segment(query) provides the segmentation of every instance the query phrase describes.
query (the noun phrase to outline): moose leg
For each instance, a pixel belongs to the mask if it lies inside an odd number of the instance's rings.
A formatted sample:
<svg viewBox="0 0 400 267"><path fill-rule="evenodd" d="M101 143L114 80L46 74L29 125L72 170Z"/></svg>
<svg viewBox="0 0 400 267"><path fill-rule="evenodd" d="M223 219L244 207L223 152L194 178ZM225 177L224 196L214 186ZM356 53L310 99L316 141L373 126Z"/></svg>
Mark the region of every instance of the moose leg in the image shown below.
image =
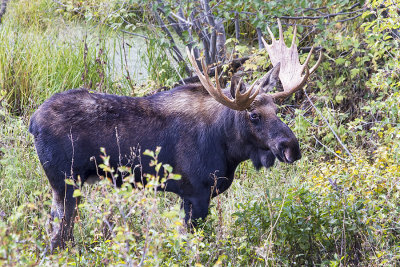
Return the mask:
<svg viewBox="0 0 400 267"><path fill-rule="evenodd" d="M53 198L51 215L52 219L53 230L51 244L51 251L53 251L59 247L63 250L65 247L65 242L71 240L73 241L73 229L74 221L76 214L77 205L79 202L79 198L74 198L73 195L74 187L71 185L65 185L63 190L55 190L53 187ZM58 218L58 223L54 222L54 218Z"/></svg>
<svg viewBox="0 0 400 267"><path fill-rule="evenodd" d="M205 219L208 213L209 204L210 202L210 198L208 194L206 197L195 197L185 198L183 199L183 203L185 214L185 221L187 226L192 226L196 227L198 219Z"/></svg>

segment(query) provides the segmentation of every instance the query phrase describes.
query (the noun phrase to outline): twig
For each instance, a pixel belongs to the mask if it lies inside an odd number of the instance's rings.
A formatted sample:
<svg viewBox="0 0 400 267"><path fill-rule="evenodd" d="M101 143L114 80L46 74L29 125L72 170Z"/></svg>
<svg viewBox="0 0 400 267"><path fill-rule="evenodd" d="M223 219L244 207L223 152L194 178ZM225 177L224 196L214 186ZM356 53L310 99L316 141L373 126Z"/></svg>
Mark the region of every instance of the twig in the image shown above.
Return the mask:
<svg viewBox="0 0 400 267"><path fill-rule="evenodd" d="M0 105L2 101L6 98L7 94L4 95L4 96L0 98Z"/></svg>
<svg viewBox="0 0 400 267"><path fill-rule="evenodd" d="M235 24L235 37L238 42L240 38L240 31L239 16L238 12L236 10L235 15L235 20L234 18Z"/></svg>
<svg viewBox="0 0 400 267"><path fill-rule="evenodd" d="M347 148L336 133L329 123L328 121L323 115L317 108L313 103L309 97L305 89L304 88L304 92L309 102L313 107L316 111L322 118L329 128L333 134L340 144L348 154L353 161L354 159L354 158L350 151Z"/></svg>
<svg viewBox="0 0 400 267"><path fill-rule="evenodd" d="M167 16L167 14L164 9L165 9L164 5L161 0L158 0L160 7L156 9L163 14L167 19L170 24L169 24L181 38L182 35L182 32L181 25L170 15Z"/></svg>
<svg viewBox="0 0 400 267"><path fill-rule="evenodd" d="M357 15L346 19L334 21L337 22L343 22L355 19L356 18L361 16L362 14L363 13Z"/></svg>
<svg viewBox="0 0 400 267"><path fill-rule="evenodd" d="M192 26L193 24L189 21L183 18L183 17L172 12L171 11L171 15L175 17L180 21L186 24L187 25L188 25Z"/></svg>
<svg viewBox="0 0 400 267"><path fill-rule="evenodd" d="M260 28L258 27L256 28L258 41L259 46L259 50L261 50L265 48L265 47L262 41L262 32Z"/></svg>
<svg viewBox="0 0 400 267"><path fill-rule="evenodd" d="M343 199L343 213L342 230L342 234L341 232L342 237L341 241L340 256L340 266L342 266L342 258L344 255L346 247L346 227L345 223L346 217L346 205L347 199L346 194L345 197Z"/></svg>
<svg viewBox="0 0 400 267"><path fill-rule="evenodd" d="M312 47L310 46L306 47L301 47L297 49L301 51L304 53L306 53L310 52ZM322 49L322 51L324 51L325 53L326 49L321 46L315 46L314 49L315 52L317 52Z"/></svg>
<svg viewBox="0 0 400 267"><path fill-rule="evenodd" d="M346 160L346 159L340 156L335 152L325 145L320 141L313 135L314 138L317 143L321 145L326 149L337 157L341 159L342 160Z"/></svg>
<svg viewBox="0 0 400 267"><path fill-rule="evenodd" d="M266 262L268 262L269 258L271 242L270 240L271 240L273 232L279 220L282 213L283 209L285 205L285 201L287 196L287 192L286 190L284 196L282 200L282 204L278 213L278 215L274 223L272 225L271 223L270 231L266 240L269 241L270 241L269 244L267 257Z"/></svg>
<svg viewBox="0 0 400 267"><path fill-rule="evenodd" d="M171 33L166 26L158 13L155 10L154 14L157 20L160 25L162 30L166 33L170 41L172 48L173 51L177 57L178 63L181 62L183 62L187 74L190 74L190 70L183 58L182 54L178 48Z"/></svg>
<svg viewBox="0 0 400 267"><path fill-rule="evenodd" d="M322 7L320 8L304 8L302 12L311 10L314 11L318 12L322 15L320 16L276 16L273 18L288 19L299 20L304 19L317 20L323 18L329 18L337 16L346 15L357 13L361 12L367 9L367 7L364 7L360 9L354 11L343 11L335 13L328 13L328 14L320 12L317 10L323 9L327 9L327 7ZM246 11L242 11L237 13L241 14L255 16L259 15L258 14L258 13ZM355 3L355 4L348 8L348 10L352 9L360 4L359 2ZM236 13L238 12L236 11L229 11L228 12L232 13ZM298 10L302 10L300 9L295 9Z"/></svg>
<svg viewBox="0 0 400 267"><path fill-rule="evenodd" d="M147 40L151 39L149 37L139 34L131 32L124 30L120 30L121 32L131 35L140 37L145 39ZM105 24L108 26L111 26L107 24Z"/></svg>
<svg viewBox="0 0 400 267"><path fill-rule="evenodd" d="M175 64L171 64L174 69L179 77L180 80L183 80L184 79L181 75Z"/></svg>
<svg viewBox="0 0 400 267"><path fill-rule="evenodd" d="M325 19L333 17L343 15L347 15L362 12L366 10L366 7L364 8L353 11L347 12L341 12L319 16L295 16L297 17L291 16L276 16L276 18L285 19L299 20L304 19L315 20L322 19L326 18Z"/></svg>
<svg viewBox="0 0 400 267"><path fill-rule="evenodd" d="M332 187L341 195L341 191L338 185L337 186L336 178L334 182L331 178L328 178L328 180Z"/></svg>
<svg viewBox="0 0 400 267"><path fill-rule="evenodd" d="M124 54L125 66L125 70L127 74L126 78L128 81L129 87L130 85L133 94L135 91L134 85L133 85L131 76L129 70L128 65L127 54L125 46L125 39L123 35L122 42L122 46ZM118 140L118 135L117 138Z"/></svg>

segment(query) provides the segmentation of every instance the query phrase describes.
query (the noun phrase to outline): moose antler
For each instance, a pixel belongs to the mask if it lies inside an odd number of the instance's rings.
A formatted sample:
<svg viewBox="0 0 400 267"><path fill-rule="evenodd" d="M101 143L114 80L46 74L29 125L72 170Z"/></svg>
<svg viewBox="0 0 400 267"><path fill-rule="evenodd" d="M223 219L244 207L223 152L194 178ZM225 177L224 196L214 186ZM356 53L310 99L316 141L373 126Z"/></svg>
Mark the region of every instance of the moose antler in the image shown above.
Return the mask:
<svg viewBox="0 0 400 267"><path fill-rule="evenodd" d="M283 86L284 91L271 94L274 99L285 98L302 88L311 73L312 74L318 67L322 60L322 49L320 52L319 58L316 64L309 70L307 66L314 49L313 45L308 55L304 64L300 64L296 42L296 36L297 26L294 27L293 37L291 46L289 48L285 45L281 23L278 18L279 36L278 42L274 37L274 36L269 27L267 28L272 40L272 44L269 46L263 38L262 39L273 65L274 66L280 62L281 63L279 77Z"/></svg>
<svg viewBox="0 0 400 267"><path fill-rule="evenodd" d="M256 80L247 91L242 94L240 91L242 80L240 80L236 88L235 93L235 98L233 99L228 98L222 91L219 81L217 68L215 68L215 74L216 86L212 83L208 74L208 68L205 63L203 57L201 60L201 64L203 69L204 75L201 71L198 66L194 56L193 50L191 51L186 47L186 51L191 64L195 70L195 72L198 76L201 83L208 92L215 100L224 105L234 110L243 110L247 109L254 100L258 94L262 84L258 84L256 89L253 94L252 92L257 82Z"/></svg>

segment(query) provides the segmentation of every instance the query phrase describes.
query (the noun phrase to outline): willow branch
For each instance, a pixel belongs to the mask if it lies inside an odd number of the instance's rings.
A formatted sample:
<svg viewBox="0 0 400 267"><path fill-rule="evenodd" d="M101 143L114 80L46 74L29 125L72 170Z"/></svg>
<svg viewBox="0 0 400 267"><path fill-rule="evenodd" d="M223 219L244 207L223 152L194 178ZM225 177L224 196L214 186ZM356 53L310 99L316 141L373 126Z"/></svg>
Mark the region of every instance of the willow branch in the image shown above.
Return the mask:
<svg viewBox="0 0 400 267"><path fill-rule="evenodd" d="M358 10L349 12L340 12L332 14L328 14L320 16L295 16L297 17L291 16L281 16L275 18L286 19L299 20L303 19L316 20L321 19L325 19L337 16L353 14L362 12L366 10L366 8L363 8ZM361 14L357 15L360 16Z"/></svg>

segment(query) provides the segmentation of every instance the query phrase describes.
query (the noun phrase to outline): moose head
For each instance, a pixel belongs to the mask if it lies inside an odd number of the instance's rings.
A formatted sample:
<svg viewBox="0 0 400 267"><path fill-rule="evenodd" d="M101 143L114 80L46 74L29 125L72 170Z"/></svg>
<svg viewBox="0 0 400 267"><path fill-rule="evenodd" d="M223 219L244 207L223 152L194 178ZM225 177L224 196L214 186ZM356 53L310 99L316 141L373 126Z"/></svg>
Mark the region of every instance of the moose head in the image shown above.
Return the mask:
<svg viewBox="0 0 400 267"><path fill-rule="evenodd" d="M208 74L208 68L201 58L201 63L204 74L201 71L197 64L193 51L186 50L188 57L201 83L211 96L220 103L233 110L240 111L246 111L246 115L243 122L246 126L246 130L245 139L253 142L254 148L249 156L258 170L261 166L268 167L273 165L275 158L286 163L292 163L301 158L301 154L298 142L295 136L288 126L281 121L276 114L277 108L275 102L285 99L303 87L309 77L318 67L322 60L322 52L320 52L319 58L315 65L310 69L307 67L315 47L312 47L305 62L302 65L299 60L299 56L296 43L296 35L297 29L295 25L291 46L287 47L284 41L282 27L278 18L279 36L279 41L276 40L269 27L268 28L272 41L271 46L262 38L264 44L272 62L273 68L261 78L257 80L251 85L243 84L242 80L235 76L232 78L230 90L230 98L227 94L227 90L223 91L219 82L219 75L216 67L215 70L215 86ZM269 92L277 85L278 79L282 82L283 91L270 94Z"/></svg>

